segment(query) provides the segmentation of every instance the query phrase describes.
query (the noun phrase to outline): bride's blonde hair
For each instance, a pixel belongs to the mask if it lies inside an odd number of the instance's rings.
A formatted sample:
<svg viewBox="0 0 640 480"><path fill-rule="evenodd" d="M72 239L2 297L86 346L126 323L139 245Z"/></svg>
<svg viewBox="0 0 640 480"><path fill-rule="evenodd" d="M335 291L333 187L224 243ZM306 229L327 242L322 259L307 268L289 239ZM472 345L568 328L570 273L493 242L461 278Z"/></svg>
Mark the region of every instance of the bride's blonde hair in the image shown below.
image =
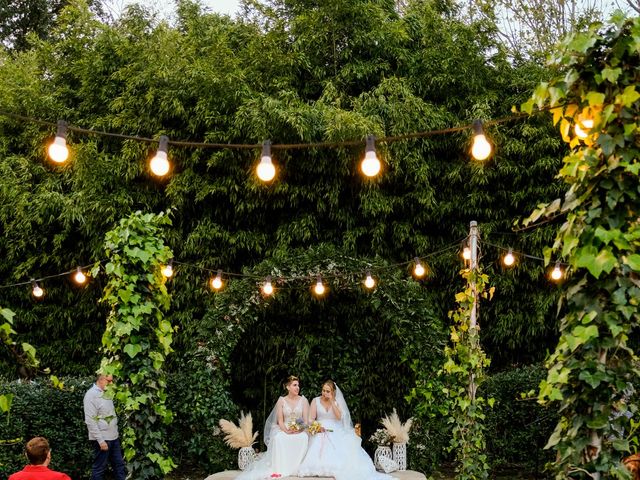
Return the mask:
<svg viewBox="0 0 640 480"><path fill-rule="evenodd" d="M283 384L285 388L291 384L292 382L297 381L299 382L299 378L297 376L291 375L290 375Z"/></svg>
<svg viewBox="0 0 640 480"><path fill-rule="evenodd" d="M325 385L328 385L332 391L333 392L335 393L336 391L336 385L334 381L330 379L328 379L322 384L323 388Z"/></svg>

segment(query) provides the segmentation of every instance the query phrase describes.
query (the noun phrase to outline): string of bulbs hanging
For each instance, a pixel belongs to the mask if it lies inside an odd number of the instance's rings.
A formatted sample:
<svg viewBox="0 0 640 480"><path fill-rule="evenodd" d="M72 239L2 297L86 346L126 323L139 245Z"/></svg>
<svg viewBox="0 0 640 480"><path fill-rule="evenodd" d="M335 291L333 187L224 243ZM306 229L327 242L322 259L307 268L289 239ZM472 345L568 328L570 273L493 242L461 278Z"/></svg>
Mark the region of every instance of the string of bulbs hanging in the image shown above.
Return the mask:
<svg viewBox="0 0 640 480"><path fill-rule="evenodd" d="M464 239L462 249L459 241L454 242L443 248L422 257L414 257L411 261L398 263L381 267L367 267L364 271L360 271L337 274L327 277L320 274L293 277L279 276L275 279L269 274L262 281L255 275L225 272L221 269L215 270L215 275L211 276L208 282L210 289L215 292L223 290L226 284L225 278L237 277L238 278L255 279L261 293L265 297L271 297L276 291L275 283L282 285L289 283L309 282L312 294L320 298L326 295L329 290L327 278L350 278L354 276L363 278L360 282L366 291L372 291L379 285L373 270L379 271L406 266L412 266L412 277L417 280L423 280L430 272L429 267L424 263L426 259L445 253L454 249L458 250L464 264L468 266L471 258L471 251L467 243L469 239ZM85 285L89 279L85 271L89 268L79 266L72 270L44 277L23 282L0 286L2 289L27 285L31 286L32 297L39 300L45 296L45 291L41 285L44 280L62 276L70 275L75 283L79 286ZM514 268L518 263L518 258L527 259L544 262L543 258L514 250L510 247L501 246L484 240L482 244L492 247L502 252L500 260L502 265L507 269ZM175 262L173 259L161 267L161 273L168 280L175 276L174 262L183 267L192 268L211 272L212 270L193 264L182 262ZM566 264L556 260L547 272L548 279L556 284L564 280Z"/></svg>

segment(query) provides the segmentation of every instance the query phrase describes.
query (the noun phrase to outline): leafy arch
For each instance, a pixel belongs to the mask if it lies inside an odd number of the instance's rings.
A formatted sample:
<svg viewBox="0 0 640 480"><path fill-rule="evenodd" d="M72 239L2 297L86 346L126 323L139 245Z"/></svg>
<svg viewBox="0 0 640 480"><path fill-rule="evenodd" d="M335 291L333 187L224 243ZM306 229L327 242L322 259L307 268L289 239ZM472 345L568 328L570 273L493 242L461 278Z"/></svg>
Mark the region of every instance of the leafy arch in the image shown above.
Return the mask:
<svg viewBox="0 0 640 480"><path fill-rule="evenodd" d="M291 372L300 374L307 397L315 396L322 381L330 376L339 382L349 399L355 421L362 421L365 435L374 428L381 414L395 407L405 414L407 407L404 398L409 394L414 383L413 367L416 363L435 374L446 337L442 316L424 284L413 280L404 269L378 258L372 259L354 257L333 246L321 245L310 249L281 252L245 271L247 277L230 282L225 291L216 295L198 333L199 346L208 350L207 360L218 382L222 382L232 393L237 404L252 411L259 425L281 391L280 380ZM276 295L267 299L261 295L257 285L268 275L293 279L286 284L276 283ZM318 299L311 295L310 288L317 274L321 274L329 286L328 298ZM378 287L370 293L361 284L363 273L374 265L377 273ZM258 377L252 368L262 373L264 382L259 386L254 383ZM238 379L249 379L244 386Z"/></svg>

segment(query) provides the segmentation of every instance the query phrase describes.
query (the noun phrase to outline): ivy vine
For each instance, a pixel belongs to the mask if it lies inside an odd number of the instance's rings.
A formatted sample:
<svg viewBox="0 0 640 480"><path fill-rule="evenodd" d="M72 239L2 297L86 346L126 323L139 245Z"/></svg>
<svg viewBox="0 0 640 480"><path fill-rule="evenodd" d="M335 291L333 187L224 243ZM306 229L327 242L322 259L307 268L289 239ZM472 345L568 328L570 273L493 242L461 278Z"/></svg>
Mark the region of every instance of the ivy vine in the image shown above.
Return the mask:
<svg viewBox="0 0 640 480"><path fill-rule="evenodd" d="M445 361L441 374L445 376L445 386L443 390L447 398L449 421L453 426L449 449L456 452L457 478L464 480L486 479L489 475L484 432L485 405L493 406L493 399L486 399L478 394L477 389L486 379L485 369L489 366L490 360L484 352L480 343L479 327L471 324L471 313L476 299L493 297L494 287L487 288L489 277L479 269L464 268L460 273L466 282L466 288L455 296L458 306L456 310L449 312L449 316L453 321L450 334L451 344L444 349Z"/></svg>
<svg viewBox="0 0 640 480"><path fill-rule="evenodd" d="M628 344L629 335L640 326L638 305L640 301L640 181L640 137L639 132L640 96L637 87L640 82L640 19L627 20L615 16L609 26L593 25L587 32L574 35L565 41L554 63L562 70L562 75L538 87L530 100L521 107L529 113L535 106L550 108L563 139L570 144L571 151L564 159L559 175L568 187L564 198L539 207L527 221L534 222L544 216L566 215L566 220L559 230L553 246L546 250L545 257L562 256L569 264L570 276L566 283L561 300L565 312L560 324L560 336L556 349L547 361L548 376L540 385L539 402L556 407L562 415L546 447L557 449L556 478L628 478L629 474L621 464L621 458L630 451L629 441L622 432L630 431L627 411L636 411L636 405L628 401L629 385L638 378L638 357Z"/></svg>
<svg viewBox="0 0 640 480"><path fill-rule="evenodd" d="M111 307L102 341L104 355L100 369L102 373L111 374L119 380L111 392L124 415L124 423L121 429L123 450L133 479L162 478L176 466L168 454L162 425L172 422L172 413L166 405L166 381L163 367L166 358L172 351L173 334L176 329L163 317L171 303L160 268L172 257L172 253L162 240L162 227L171 224L170 219L164 214L144 214L139 211L120 221L118 226L106 234L105 248L108 260L104 267L109 280L104 292L103 300Z"/></svg>

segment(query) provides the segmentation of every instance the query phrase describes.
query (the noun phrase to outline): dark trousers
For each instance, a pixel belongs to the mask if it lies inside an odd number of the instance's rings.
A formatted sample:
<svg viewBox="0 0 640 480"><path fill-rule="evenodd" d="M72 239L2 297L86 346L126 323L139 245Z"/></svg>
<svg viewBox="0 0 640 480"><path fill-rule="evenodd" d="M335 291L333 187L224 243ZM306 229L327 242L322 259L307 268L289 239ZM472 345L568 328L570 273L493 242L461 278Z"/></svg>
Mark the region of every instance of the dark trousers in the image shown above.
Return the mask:
<svg viewBox="0 0 640 480"><path fill-rule="evenodd" d="M106 442L109 448L105 451L101 450L98 441L91 441L94 449L94 459L92 469L91 480L103 480L109 463L111 466L116 480L125 480L126 476L126 470L122 451L119 439L108 441Z"/></svg>

